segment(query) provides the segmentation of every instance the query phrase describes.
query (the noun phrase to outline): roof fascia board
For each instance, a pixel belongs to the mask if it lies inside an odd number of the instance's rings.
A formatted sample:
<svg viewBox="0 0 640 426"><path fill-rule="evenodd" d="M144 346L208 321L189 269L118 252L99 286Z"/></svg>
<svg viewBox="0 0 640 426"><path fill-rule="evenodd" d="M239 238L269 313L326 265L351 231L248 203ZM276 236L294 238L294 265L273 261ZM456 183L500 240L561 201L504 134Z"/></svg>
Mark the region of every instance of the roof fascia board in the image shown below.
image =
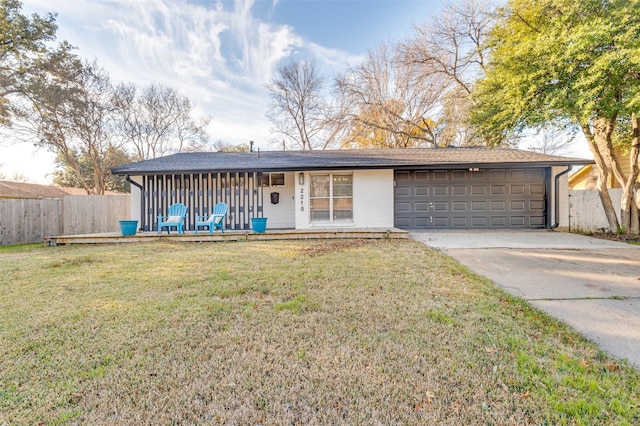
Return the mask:
<svg viewBox="0 0 640 426"><path fill-rule="evenodd" d="M209 169L150 171L145 172L141 171L113 171L113 174L137 176L144 175L196 174L217 173L274 172L322 171L327 170L378 170L382 169L405 170L423 170L446 169L456 168L460 169L473 168L490 169L513 168L534 168L560 166L583 165L593 164L593 160L581 160L577 161L530 162L503 162L489 163L475 162L453 163L446 163L422 165L365 165L361 166L345 165L308 166L259 168L239 168Z"/></svg>

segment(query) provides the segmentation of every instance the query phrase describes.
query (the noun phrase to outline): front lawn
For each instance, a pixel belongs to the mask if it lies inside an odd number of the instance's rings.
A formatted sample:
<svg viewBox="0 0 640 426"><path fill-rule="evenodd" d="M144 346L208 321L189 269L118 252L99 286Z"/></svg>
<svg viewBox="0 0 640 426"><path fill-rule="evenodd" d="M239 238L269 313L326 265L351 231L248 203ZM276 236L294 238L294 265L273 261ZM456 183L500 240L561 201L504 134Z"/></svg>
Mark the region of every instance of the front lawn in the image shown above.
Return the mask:
<svg viewBox="0 0 640 426"><path fill-rule="evenodd" d="M640 424L640 374L635 369L611 359L570 329L499 289L438 252L412 241L181 243L162 242L102 246L16 247L0 250L0 424L342 424Z"/></svg>

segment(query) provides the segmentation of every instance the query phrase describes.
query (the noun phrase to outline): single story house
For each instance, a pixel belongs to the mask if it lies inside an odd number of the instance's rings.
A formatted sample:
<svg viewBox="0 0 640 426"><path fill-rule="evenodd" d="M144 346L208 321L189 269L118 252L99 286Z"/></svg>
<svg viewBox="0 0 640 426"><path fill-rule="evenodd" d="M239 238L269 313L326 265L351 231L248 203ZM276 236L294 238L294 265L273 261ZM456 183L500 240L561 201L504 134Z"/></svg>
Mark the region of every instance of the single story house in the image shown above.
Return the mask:
<svg viewBox="0 0 640 426"><path fill-rule="evenodd" d="M539 153L503 148L469 147L470 148L232 152L203 152L181 153L115 167L112 172L117 175L124 175L132 185L132 218L139 220L139 228L145 231L157 230L157 215L165 215L169 205L180 202L188 206L186 229L194 230L195 216L210 213L215 203L224 202L229 206L226 229L249 230L251 217L267 217L267 229L349 228L454 229L486 228L491 229L542 229L568 225L567 174L571 166L590 164L591 160L553 156Z"/></svg>

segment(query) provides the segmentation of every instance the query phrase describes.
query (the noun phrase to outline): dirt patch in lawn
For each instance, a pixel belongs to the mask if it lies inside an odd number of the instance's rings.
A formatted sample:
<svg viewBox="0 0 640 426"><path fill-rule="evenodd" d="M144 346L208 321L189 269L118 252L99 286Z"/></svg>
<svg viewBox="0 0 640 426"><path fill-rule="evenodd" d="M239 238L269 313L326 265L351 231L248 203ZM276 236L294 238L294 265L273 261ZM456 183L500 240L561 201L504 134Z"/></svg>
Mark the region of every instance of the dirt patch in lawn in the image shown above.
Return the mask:
<svg viewBox="0 0 640 426"><path fill-rule="evenodd" d="M310 257L321 256L330 253L336 253L348 249L360 247L367 244L375 244L379 241L375 240L354 239L352 240L326 241L320 242L311 246L301 249L302 253Z"/></svg>
<svg viewBox="0 0 640 426"><path fill-rule="evenodd" d="M607 240L623 242L631 244L640 245L640 235L633 235L618 233L596 232L590 235L594 237Z"/></svg>

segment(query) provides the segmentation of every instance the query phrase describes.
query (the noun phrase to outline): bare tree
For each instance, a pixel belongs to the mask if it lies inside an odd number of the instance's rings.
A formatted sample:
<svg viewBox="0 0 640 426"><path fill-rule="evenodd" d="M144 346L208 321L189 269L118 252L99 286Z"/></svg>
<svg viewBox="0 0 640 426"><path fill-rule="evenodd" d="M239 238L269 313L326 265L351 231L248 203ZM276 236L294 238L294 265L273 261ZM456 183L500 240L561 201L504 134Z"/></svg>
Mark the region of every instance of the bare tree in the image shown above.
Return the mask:
<svg viewBox="0 0 640 426"><path fill-rule="evenodd" d="M416 26L414 36L400 43L398 47L399 54L406 65L416 67L416 71L426 80L439 75L445 83L441 89L439 101L441 108L437 121L441 129L442 145L473 145L482 144L468 119L470 111L473 106L470 96L474 83L483 76L488 48L486 41L490 30L494 25L496 17L495 7L487 1L463 0L462 2L451 4L444 9L441 15L420 26Z"/></svg>
<svg viewBox="0 0 640 426"><path fill-rule="evenodd" d="M194 106L189 99L171 88L153 84L139 92L134 84L121 84L115 89L114 102L118 116L115 130L133 152L133 157L138 160L150 159L177 152L201 150L208 146L209 138L206 129L210 121L209 116L193 118Z"/></svg>
<svg viewBox="0 0 640 426"><path fill-rule="evenodd" d="M325 79L319 72L314 62L293 62L279 64L277 72L277 78L271 81L267 87L270 93L271 101L271 107L266 116L273 126L272 132L283 138L283 145L303 150L326 149L335 139L335 134L330 106L323 97Z"/></svg>
<svg viewBox="0 0 640 426"><path fill-rule="evenodd" d="M348 68L344 74L338 77L336 86L343 103L343 115L350 123L350 130L343 144L349 146L383 148L401 148L425 146L438 146L438 129L435 120L439 106L438 102L444 82L438 75L424 77L415 66L406 66L389 45L379 45L375 50L371 50L363 61L357 66Z"/></svg>
<svg viewBox="0 0 640 426"><path fill-rule="evenodd" d="M558 155L564 155L569 152L578 130L575 126L571 127L555 125L551 123L544 126L537 131L532 141L528 142L525 149L536 152L540 152L545 154Z"/></svg>

